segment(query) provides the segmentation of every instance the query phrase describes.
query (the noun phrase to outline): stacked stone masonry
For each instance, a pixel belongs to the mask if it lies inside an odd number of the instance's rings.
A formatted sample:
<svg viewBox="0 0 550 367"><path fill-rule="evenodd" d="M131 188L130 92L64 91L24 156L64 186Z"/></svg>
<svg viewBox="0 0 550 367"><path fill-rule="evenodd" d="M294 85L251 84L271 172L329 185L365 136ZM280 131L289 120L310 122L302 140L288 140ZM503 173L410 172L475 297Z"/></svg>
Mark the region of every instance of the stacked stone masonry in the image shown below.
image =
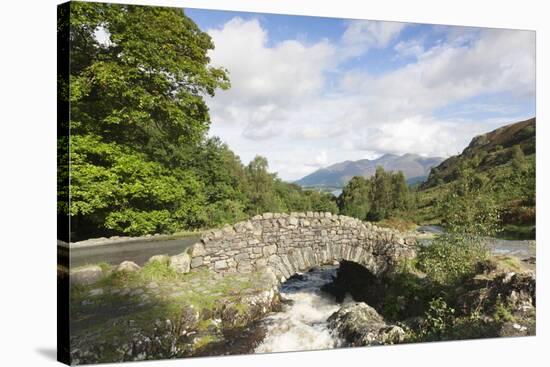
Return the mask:
<svg viewBox="0 0 550 367"><path fill-rule="evenodd" d="M330 213L309 212L288 214L274 213L266 213L254 217L250 220L205 233L199 241L188 250L191 257L191 271L206 269L222 274L233 272L271 271L282 282L296 272L304 271L314 266L331 264L335 261L348 260L361 264L377 275L393 270L400 260L414 256L413 239L405 239L397 232L349 217Z"/></svg>

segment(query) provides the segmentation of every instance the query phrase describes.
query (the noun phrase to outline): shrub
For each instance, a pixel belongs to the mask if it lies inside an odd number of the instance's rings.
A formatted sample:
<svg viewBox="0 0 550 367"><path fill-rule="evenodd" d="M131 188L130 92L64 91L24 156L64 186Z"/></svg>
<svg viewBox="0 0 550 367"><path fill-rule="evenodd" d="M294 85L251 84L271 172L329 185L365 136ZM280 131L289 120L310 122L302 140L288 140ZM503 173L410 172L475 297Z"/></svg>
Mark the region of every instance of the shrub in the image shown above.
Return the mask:
<svg viewBox="0 0 550 367"><path fill-rule="evenodd" d="M427 341L444 340L454 324L454 316L455 310L447 305L444 299L440 297L432 299L429 303L428 308L425 313L422 321L415 330L408 330L407 335L407 339L412 342Z"/></svg>
<svg viewBox="0 0 550 367"><path fill-rule="evenodd" d="M512 313L501 300L499 296L496 302L494 309L493 317L495 321L500 322L514 322L515 318Z"/></svg>
<svg viewBox="0 0 550 367"><path fill-rule="evenodd" d="M418 256L418 268L425 273L430 280L436 283L450 285L461 281L466 277L475 273L477 264L488 257L488 252L483 239L477 237L454 234L444 234L433 240L431 244L426 245L420 248Z"/></svg>
<svg viewBox="0 0 550 367"><path fill-rule="evenodd" d="M447 329L451 327L454 321L454 316L455 310L447 305L447 304L440 296L430 301L425 320L427 332L433 334L440 334L444 333Z"/></svg>

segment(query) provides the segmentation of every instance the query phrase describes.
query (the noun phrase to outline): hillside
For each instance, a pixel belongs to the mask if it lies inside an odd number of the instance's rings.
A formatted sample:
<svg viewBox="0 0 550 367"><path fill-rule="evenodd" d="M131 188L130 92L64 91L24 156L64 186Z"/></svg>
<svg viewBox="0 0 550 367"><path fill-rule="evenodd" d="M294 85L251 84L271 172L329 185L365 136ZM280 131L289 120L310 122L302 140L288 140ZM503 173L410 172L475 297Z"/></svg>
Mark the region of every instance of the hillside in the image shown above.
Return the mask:
<svg viewBox="0 0 550 367"><path fill-rule="evenodd" d="M477 173L486 173L510 162L514 146L519 145L525 156L529 156L535 154L536 146L536 118L531 119L507 125L485 134L474 137L471 142L460 155L450 157L437 166L432 169L426 181L421 187L425 189L453 181L455 179L457 171L460 165L474 167Z"/></svg>
<svg viewBox="0 0 550 367"><path fill-rule="evenodd" d="M414 154L405 154L401 156L393 154L386 154L377 159L371 160L366 159L355 161L345 161L317 170L294 183L307 187L343 187L353 176L362 176L366 178L373 176L377 166L382 166L384 170L393 172L402 171L407 179L415 183L423 181L430 171L431 168L440 163L444 159L437 157L424 157Z"/></svg>
<svg viewBox="0 0 550 367"><path fill-rule="evenodd" d="M503 236L513 238L534 238L534 229L536 218L536 118L510 124L474 138L461 154L448 158L439 165L433 168L426 182L419 187L417 207L412 216L417 223L435 223L439 221L437 209L453 186L459 182L459 178L465 174L471 178L475 178L481 182L480 200L490 199L500 211L500 216L504 231Z"/></svg>

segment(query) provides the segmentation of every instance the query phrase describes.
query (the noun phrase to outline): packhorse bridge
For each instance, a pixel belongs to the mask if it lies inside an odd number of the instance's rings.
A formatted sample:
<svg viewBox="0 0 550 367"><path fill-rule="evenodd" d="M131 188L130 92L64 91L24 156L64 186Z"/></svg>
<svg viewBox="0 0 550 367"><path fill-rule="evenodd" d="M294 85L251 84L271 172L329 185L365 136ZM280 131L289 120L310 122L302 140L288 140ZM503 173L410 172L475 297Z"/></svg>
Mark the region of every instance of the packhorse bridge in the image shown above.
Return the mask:
<svg viewBox="0 0 550 367"><path fill-rule="evenodd" d="M318 265L331 264L335 261L347 260L361 264L374 274L378 275L393 270L400 260L414 256L412 244L414 240L404 238L397 232L349 217L330 213L308 212L287 214L267 213L256 216L249 220L205 233L199 242L192 246L187 253L190 258L190 271L207 269L220 274L235 272L272 271L279 281L283 281L296 273Z"/></svg>

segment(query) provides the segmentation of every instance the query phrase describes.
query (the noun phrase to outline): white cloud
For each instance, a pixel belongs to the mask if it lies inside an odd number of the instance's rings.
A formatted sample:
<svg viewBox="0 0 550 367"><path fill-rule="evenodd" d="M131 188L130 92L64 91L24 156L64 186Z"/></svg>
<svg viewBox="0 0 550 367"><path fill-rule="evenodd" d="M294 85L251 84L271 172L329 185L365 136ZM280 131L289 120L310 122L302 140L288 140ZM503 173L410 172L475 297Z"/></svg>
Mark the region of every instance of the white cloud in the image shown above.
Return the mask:
<svg viewBox="0 0 550 367"><path fill-rule="evenodd" d="M415 39L404 41L399 42L394 46L394 50L401 56L404 57L408 57L413 56L416 58L420 57L425 51L422 41Z"/></svg>
<svg viewBox="0 0 550 367"><path fill-rule="evenodd" d="M268 47L268 33L261 26L258 20L245 21L239 18L234 18L219 29L208 31L217 47L211 53L212 63L229 69L232 86L230 91L223 94L226 100L239 96L241 102L252 103L261 107L275 103L287 103L293 100L311 95L319 91L324 81L323 72L332 65L335 48L325 40L308 46L295 40L286 40L272 47Z"/></svg>
<svg viewBox="0 0 550 367"><path fill-rule="evenodd" d="M377 122L399 121L408 117L426 114L430 115L433 110L455 102L483 94L505 92L513 93L521 97L533 97L535 90L535 71L534 32L498 30L485 30L480 33L480 38L470 47L454 44L442 44L422 53L418 61L377 78L363 72L352 71L343 77L340 86L344 92L350 95L360 95L369 102L366 119Z"/></svg>
<svg viewBox="0 0 550 367"><path fill-rule="evenodd" d="M397 154L414 153L426 156L440 156L444 157L458 154L471 140L475 136L497 127L505 121L482 122L454 121L442 121L424 116L414 116L395 122L381 124L375 127L364 129L352 140L355 149L376 151L380 154L391 153Z"/></svg>
<svg viewBox="0 0 550 367"><path fill-rule="evenodd" d="M319 168L327 165L328 161L328 158L326 150L322 150L322 151L318 153L315 157L313 161L307 162L305 164L306 166Z"/></svg>
<svg viewBox="0 0 550 367"><path fill-rule="evenodd" d="M365 53L371 48L386 48L393 39L397 36L406 25L406 23L363 20L355 20L349 22L348 26L343 34L342 39L343 46L342 51L345 56L357 56Z"/></svg>
<svg viewBox="0 0 550 367"><path fill-rule="evenodd" d="M399 35L406 23L358 21L350 22L340 41L334 44L324 40L313 43L294 40L273 43L259 21L234 18L219 29L208 30L217 48L210 54L213 64L229 69L232 89L220 93L208 101L213 121L210 134L220 136L246 163L257 154L267 156L271 168L284 179L295 180L319 167L345 160L355 160L387 153L413 153L442 156L458 154L474 135L493 129L503 123L526 117L509 109L507 119L486 121L442 120L434 116L435 110L479 95L506 92L515 94L518 99L533 98L535 91L535 56L533 32L498 30L476 30L461 28L437 28L443 40L429 49L420 37L400 42ZM414 62L376 77L363 70L339 70L340 63L350 57L363 55L373 48L389 48L401 56L415 56ZM498 106L472 102L471 109L490 111ZM336 79L337 88L328 87L327 74ZM498 109L507 110L501 104Z"/></svg>

